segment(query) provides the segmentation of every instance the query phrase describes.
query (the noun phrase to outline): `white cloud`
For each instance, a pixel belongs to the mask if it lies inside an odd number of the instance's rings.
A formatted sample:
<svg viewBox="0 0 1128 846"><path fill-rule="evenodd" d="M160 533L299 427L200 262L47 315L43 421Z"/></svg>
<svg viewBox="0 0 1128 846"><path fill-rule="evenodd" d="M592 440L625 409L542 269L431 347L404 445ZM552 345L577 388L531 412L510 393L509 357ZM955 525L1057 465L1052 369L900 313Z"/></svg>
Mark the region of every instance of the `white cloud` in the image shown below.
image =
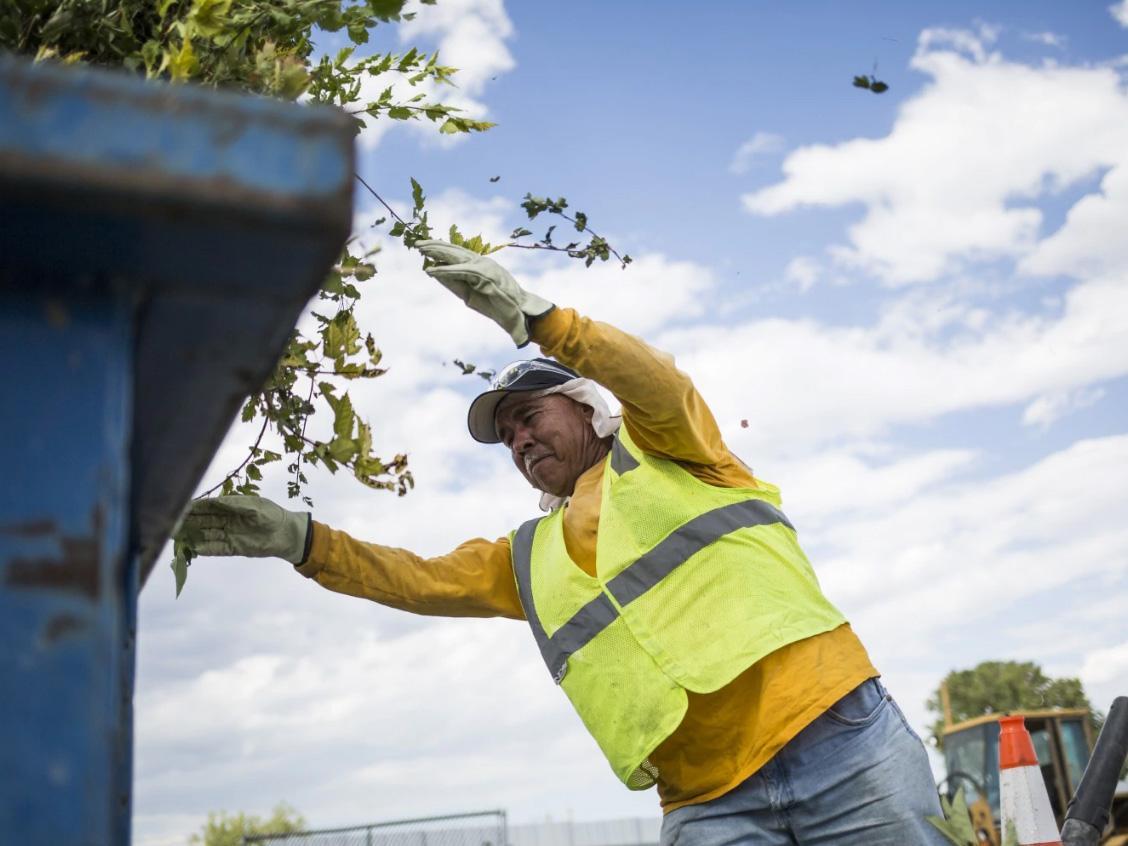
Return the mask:
<svg viewBox="0 0 1128 846"><path fill-rule="evenodd" d="M1092 651L1086 655L1080 674L1083 682L1087 684L1095 685L1117 680L1122 684L1128 681L1128 640L1117 645Z"/></svg>
<svg viewBox="0 0 1128 846"><path fill-rule="evenodd" d="M1100 388L1083 388L1070 391L1059 391L1040 396L1027 406L1023 412L1022 421L1024 425L1038 427L1045 430L1059 419L1074 411L1093 405L1103 397L1105 392Z"/></svg>
<svg viewBox="0 0 1128 846"><path fill-rule="evenodd" d="M1090 640L1087 650L1083 652L1083 658L1079 672L1073 667L1069 668L1081 678L1087 694L1094 707L1106 713L1116 697L1124 696L1128 688L1128 641L1121 640L1113 645L1104 645L1095 638ZM1112 629L1123 637L1123 591L1120 591L1118 613L1116 619L1119 625ZM1078 622L1079 627L1086 628L1092 625L1090 618L1086 613ZM1105 639L1104 644L1110 643Z"/></svg>
<svg viewBox="0 0 1128 846"><path fill-rule="evenodd" d="M514 29L501 0L454 0L435 5L414 4L410 8L417 16L399 25L400 43L416 45L434 41L442 64L458 68L454 86L437 86L427 81L413 87L406 84L400 74L385 74L375 77L367 76L362 79L362 102L373 100L389 85L393 86L396 102L402 102L419 93L425 94L428 101L436 101L461 109L465 117L488 121L491 112L482 97L490 82L516 67L516 62L505 43L514 35ZM369 120L358 141L366 150L376 147L385 134L397 125L408 125L430 143L449 145L464 139L465 135L439 135L436 126L427 120L401 122L383 118Z"/></svg>
<svg viewBox="0 0 1128 846"><path fill-rule="evenodd" d="M951 412L1028 402L1043 394L1074 389L1128 374L1128 327L1118 316L1128 312L1128 287L1120 278L1081 283L1067 293L1060 316L1034 316L1004 311L987 315L969 306L958 307L924 298L913 308L900 301L874 326L829 326L810 320L763 319L732 326L697 326L667 332L655 339L658 345L677 354L680 365L695 377L731 442L754 464L762 454L798 454L814 445L848 437L868 437L888 432L896 424L922 423ZM747 377L733 382L734 369L747 369ZM746 417L751 425L745 430L735 424Z"/></svg>
<svg viewBox="0 0 1128 846"><path fill-rule="evenodd" d="M788 510L806 529L825 525L828 520L849 519L846 515L854 513L881 513L897 507L973 468L979 455L974 451L953 449L889 456L879 446L856 443L850 445L809 453L795 460L779 463L770 480L781 485L787 498Z"/></svg>
<svg viewBox="0 0 1128 846"><path fill-rule="evenodd" d="M501 0L451 0L433 5L414 4L411 10L417 13L413 20L404 22L400 28L400 40L407 44L422 36L438 38L438 49L442 63L459 68L456 80L460 88L472 95L480 93L492 78L515 68L515 62L504 41L514 35L514 29Z"/></svg>
<svg viewBox="0 0 1128 846"><path fill-rule="evenodd" d="M758 130L751 138L743 143L737 150L729 167L730 172L737 174L744 174L748 171L756 158L765 154L778 152L783 149L784 138L779 135Z"/></svg>
<svg viewBox="0 0 1128 846"><path fill-rule="evenodd" d="M995 640L981 649L1013 648L1018 644L1004 639L1000 624L1041 596L1088 578L1105 580L1110 591L1122 590L1128 575L1128 530L1118 518L1124 490L1120 469L1128 454L1128 435L1079 442L1018 472L990 479L935 485L888 509L874 509L852 518L831 521L809 542L820 548L820 579L830 596L852 609L858 624L885 655L894 660L915 653L936 655L942 647L931 643L930 635L958 619L963 626L986 620ZM1086 648L1098 646L1101 631L1093 629ZM912 631L911 639L901 639L897 633Z"/></svg>
<svg viewBox="0 0 1128 846"><path fill-rule="evenodd" d="M1050 31L1043 31L1041 32L1024 32L1022 36L1024 40L1059 49L1064 49L1068 40L1066 36Z"/></svg>
<svg viewBox="0 0 1128 846"><path fill-rule="evenodd" d="M1065 222L1056 232L1039 242L1019 264L1020 271L1030 274L1051 276L1060 274L1075 277L1128 271L1128 239L1124 238L1124 221L1128 219L1128 153L1124 162L1112 168L1102 179L1099 192L1085 195L1070 208Z"/></svg>
<svg viewBox="0 0 1128 846"><path fill-rule="evenodd" d="M784 274L785 280L797 287L801 293L811 289L817 282L822 272L822 265L818 260L808 256L799 256L792 259L785 268Z"/></svg>
<svg viewBox="0 0 1128 846"><path fill-rule="evenodd" d="M1128 0L1120 0L1120 2L1112 4L1108 7L1108 11L1121 26L1128 28Z"/></svg>
<svg viewBox="0 0 1128 846"><path fill-rule="evenodd" d="M861 202L866 214L848 230L849 243L832 252L838 260L895 284L933 280L975 259L1021 258L1036 248L1044 216L1034 200L1128 159L1128 98L1114 69L1095 67L1029 66L1008 61L988 51L982 34L951 30L925 30L911 65L931 78L924 90L902 104L893 127L885 137L798 148L783 161L784 180L743 197L744 208L756 214L775 215L805 206L836 206ZM1071 235L1070 248L1082 237Z"/></svg>
<svg viewBox="0 0 1128 846"><path fill-rule="evenodd" d="M971 58L975 63L984 63L991 57L986 48L997 40L1001 28L980 22L975 31L942 27L933 27L924 29L918 39L918 53L948 47Z"/></svg>

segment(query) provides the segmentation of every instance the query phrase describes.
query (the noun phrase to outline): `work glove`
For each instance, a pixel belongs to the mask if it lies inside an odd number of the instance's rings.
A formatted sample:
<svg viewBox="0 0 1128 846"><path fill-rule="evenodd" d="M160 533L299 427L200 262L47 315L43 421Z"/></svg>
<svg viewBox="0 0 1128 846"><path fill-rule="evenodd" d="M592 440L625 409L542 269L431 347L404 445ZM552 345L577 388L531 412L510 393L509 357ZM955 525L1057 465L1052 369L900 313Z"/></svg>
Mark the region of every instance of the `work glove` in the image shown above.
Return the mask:
<svg viewBox="0 0 1128 846"><path fill-rule="evenodd" d="M493 320L508 333L519 348L529 344L529 320L543 315L555 308L554 304L523 289L511 274L490 258L440 240L421 240L414 245L436 265L425 269L428 274L462 299L469 307Z"/></svg>
<svg viewBox="0 0 1128 846"><path fill-rule="evenodd" d="M191 504L175 534L175 540L188 545L197 556L279 557L294 564L302 563L311 526L311 513L286 510L268 499L246 495L231 495L195 501Z"/></svg>

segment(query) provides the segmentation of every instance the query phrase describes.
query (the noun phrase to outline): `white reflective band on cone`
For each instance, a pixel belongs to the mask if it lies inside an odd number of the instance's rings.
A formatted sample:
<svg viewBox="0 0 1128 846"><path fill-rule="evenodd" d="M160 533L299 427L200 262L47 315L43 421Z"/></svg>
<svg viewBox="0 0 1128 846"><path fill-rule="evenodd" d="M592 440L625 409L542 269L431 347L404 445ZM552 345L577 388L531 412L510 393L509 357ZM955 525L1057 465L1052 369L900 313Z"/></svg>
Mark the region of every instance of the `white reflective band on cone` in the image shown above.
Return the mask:
<svg viewBox="0 0 1128 846"><path fill-rule="evenodd" d="M1061 846L1061 841L1050 806L1045 784L1038 767L1024 766L1000 770L1002 831L1004 838L1010 823L1014 825L1019 846Z"/></svg>

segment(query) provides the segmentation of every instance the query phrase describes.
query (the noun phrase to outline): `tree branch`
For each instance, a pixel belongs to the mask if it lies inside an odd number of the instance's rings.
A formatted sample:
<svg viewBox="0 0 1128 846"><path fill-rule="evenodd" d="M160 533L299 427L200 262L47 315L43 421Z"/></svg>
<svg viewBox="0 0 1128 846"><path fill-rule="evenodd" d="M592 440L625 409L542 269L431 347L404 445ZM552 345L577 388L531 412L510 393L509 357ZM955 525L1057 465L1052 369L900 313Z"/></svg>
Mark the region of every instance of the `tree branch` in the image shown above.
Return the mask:
<svg viewBox="0 0 1128 846"><path fill-rule="evenodd" d="M264 419L263 424L254 443L248 451L247 456L240 465L228 474L217 485L194 498L197 500L206 498L216 490L222 488L225 483L239 474L240 471L250 462L263 438L269 422L269 418L264 412Z"/></svg>
<svg viewBox="0 0 1128 846"><path fill-rule="evenodd" d="M405 226L409 226L382 197L358 174L354 174L357 180L381 203L394 218Z"/></svg>

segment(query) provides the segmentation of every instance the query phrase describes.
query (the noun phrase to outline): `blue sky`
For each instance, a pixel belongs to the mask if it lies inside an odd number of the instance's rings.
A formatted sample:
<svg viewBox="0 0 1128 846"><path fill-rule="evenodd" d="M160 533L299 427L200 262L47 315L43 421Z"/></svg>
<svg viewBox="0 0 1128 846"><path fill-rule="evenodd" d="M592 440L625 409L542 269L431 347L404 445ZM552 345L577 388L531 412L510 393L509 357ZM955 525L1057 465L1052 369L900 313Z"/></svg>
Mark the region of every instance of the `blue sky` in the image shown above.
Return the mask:
<svg viewBox="0 0 1128 846"><path fill-rule="evenodd" d="M500 240L523 221L523 193L563 195L635 262L625 272L512 249L495 256L538 294L635 332L675 355L712 405L729 445L763 477L777 484L828 595L847 613L913 724L924 731L924 700L946 671L990 659L1038 660L1052 674L1080 676L1098 706L1128 690L1128 523L1128 237L1128 4L1086 3L726 3L504 4L499 0L440 0L407 26L386 29L374 48L421 44L462 68L460 89L441 93L499 126L480 137L442 140L428 127L372 127L360 137L360 172L394 203L406 203L410 175L426 187L434 221ZM622 791L561 696L546 680L523 623L418 618L321 590L275 561L199 561L180 600L173 602L171 575L156 572L142 595L137 699L136 840L141 846L181 844L212 808L261 812L285 798L319 826L502 806L517 820L655 815L656 797ZM476 445L464 434L465 405L482 383L444 363L458 356L494 367L519 356L505 335L419 273L419 259L373 233L374 202L357 194L357 233L384 248L362 307L391 372L351 391L387 452L409 452L419 487L403 500L369 492L343 478L315 478L316 518L366 539L439 555L472 536L498 537L536 513L536 501L501 452ZM238 462L249 433L235 426L202 488ZM874 72L891 87L880 97L851 87L852 76ZM284 499L282 480L269 478L263 492Z"/></svg>

